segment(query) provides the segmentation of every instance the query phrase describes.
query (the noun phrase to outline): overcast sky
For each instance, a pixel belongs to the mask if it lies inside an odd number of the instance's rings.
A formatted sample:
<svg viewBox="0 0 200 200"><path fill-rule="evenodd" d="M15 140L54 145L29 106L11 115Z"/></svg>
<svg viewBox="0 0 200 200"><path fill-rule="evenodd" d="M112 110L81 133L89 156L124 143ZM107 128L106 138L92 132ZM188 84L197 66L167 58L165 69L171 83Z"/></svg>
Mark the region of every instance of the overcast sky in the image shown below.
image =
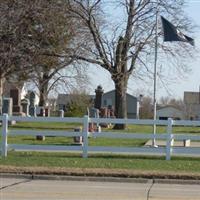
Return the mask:
<svg viewBox="0 0 200 200"><path fill-rule="evenodd" d="M198 58L194 61L188 61L188 65L192 70L192 71L188 76L188 77L183 80L180 80L176 83L174 83L165 87L159 82L158 83L157 95L158 99L162 96L168 96L176 98L183 98L183 95L184 91L199 91L200 81L200 54ZM100 68L96 69L94 69L91 73L90 71L92 85L90 93L93 93L95 88L100 84L103 86L105 92L114 89L114 86L109 73L104 70ZM196 49L200 49L200 0L187 0L188 4L186 11L188 13L189 17L193 19L195 24L198 26L194 35L195 43L195 47ZM138 84L140 83L135 84L134 80L130 80L132 81L129 81L128 90L129 93L134 95L138 95L140 93L144 95L152 95L153 93L153 82L147 85Z"/></svg>

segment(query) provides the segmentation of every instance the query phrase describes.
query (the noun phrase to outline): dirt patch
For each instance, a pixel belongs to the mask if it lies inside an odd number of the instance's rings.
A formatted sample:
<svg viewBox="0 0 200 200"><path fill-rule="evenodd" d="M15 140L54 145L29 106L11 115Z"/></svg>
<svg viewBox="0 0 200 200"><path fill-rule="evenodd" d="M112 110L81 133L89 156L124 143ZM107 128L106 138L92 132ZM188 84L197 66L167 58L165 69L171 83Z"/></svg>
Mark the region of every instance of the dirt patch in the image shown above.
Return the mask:
<svg viewBox="0 0 200 200"><path fill-rule="evenodd" d="M195 180L200 180L200 173L184 173L168 172L146 171L135 170L121 169L103 169L99 168L91 169L73 168L45 167L22 167L8 166L0 165L0 173L24 174L37 175L56 175L77 176L82 176L113 177L133 178L137 178L162 179L174 179Z"/></svg>

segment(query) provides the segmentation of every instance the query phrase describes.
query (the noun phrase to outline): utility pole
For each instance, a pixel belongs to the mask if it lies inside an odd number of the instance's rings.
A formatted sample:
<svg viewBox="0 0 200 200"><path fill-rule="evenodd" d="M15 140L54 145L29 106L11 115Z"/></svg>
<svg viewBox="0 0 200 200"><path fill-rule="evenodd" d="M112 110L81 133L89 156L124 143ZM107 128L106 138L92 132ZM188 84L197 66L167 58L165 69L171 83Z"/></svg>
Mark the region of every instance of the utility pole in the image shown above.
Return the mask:
<svg viewBox="0 0 200 200"><path fill-rule="evenodd" d="M158 50L158 0L157 0L156 5L156 20L155 37L155 49L154 66L154 91L153 100L153 104L154 110L153 108L154 113L153 117L154 121L156 120L157 104L156 96L157 84L157 66ZM156 137L156 125L154 122L153 129L153 133L154 137L152 141L152 146L155 147L159 147L156 144L155 135Z"/></svg>

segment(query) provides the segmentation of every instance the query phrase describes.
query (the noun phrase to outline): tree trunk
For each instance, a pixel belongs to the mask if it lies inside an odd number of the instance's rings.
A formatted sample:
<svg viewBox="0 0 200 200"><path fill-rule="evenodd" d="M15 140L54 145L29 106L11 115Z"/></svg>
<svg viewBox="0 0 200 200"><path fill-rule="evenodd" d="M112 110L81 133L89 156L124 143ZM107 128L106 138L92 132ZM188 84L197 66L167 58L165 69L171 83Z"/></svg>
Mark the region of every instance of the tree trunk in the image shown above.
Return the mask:
<svg viewBox="0 0 200 200"><path fill-rule="evenodd" d="M126 94L127 90L128 76L127 78L124 74L122 78L113 79L115 86L115 112L116 118L120 118L125 119L127 118L127 101ZM126 128L126 124L115 124L114 129L124 129Z"/></svg>
<svg viewBox="0 0 200 200"><path fill-rule="evenodd" d="M49 79L47 74L44 74L42 78L42 80L41 78L39 85L40 83L39 89L40 87L40 95L39 102L39 106L44 106L42 107L46 106L47 95L48 91L48 87Z"/></svg>
<svg viewBox="0 0 200 200"><path fill-rule="evenodd" d="M44 94L45 96L45 91L43 90L45 90L43 86L40 90L39 104L39 106L40 106L44 107L46 102L45 103L45 98Z"/></svg>

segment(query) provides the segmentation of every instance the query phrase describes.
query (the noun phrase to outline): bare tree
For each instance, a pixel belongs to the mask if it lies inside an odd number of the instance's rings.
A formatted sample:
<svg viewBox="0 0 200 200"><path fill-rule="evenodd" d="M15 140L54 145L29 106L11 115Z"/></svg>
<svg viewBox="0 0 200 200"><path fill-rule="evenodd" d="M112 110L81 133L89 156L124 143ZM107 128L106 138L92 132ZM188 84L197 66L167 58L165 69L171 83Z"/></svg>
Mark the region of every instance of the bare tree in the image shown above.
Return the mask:
<svg viewBox="0 0 200 200"><path fill-rule="evenodd" d="M152 119L153 117L153 99L149 96L146 96L142 97L142 99L140 103L140 112L139 110L140 115L140 117L139 115L140 119Z"/></svg>
<svg viewBox="0 0 200 200"><path fill-rule="evenodd" d="M36 71L29 81L29 84L31 84L36 88L39 93L39 106L46 106L47 101L49 94L55 93L53 94L59 93L68 92L78 87L78 86L85 87L85 89L88 82L88 78L87 76L85 67L81 65L73 64L67 65L66 63L65 67L59 66L61 67L57 66L56 67L51 69L51 70L44 71L44 66L42 70L43 71Z"/></svg>
<svg viewBox="0 0 200 200"><path fill-rule="evenodd" d="M19 80L31 80L35 82L40 92L40 106L44 106L49 92L55 85L55 83L65 76L60 75L58 78L60 70L67 67L72 67L75 61L75 59L71 57L74 51L81 47L81 42L74 40L76 39L79 28L75 19L71 17L67 10L67 4L65 0L56 1L54 0L34 0L28 3L27 0L20 0L18 1L12 0L1 1L0 5L1 13L0 20L1 18L0 27L0 60L1 64L0 75L1 80L4 78L15 76ZM54 55L65 53L65 57L61 58ZM79 67L79 73L76 75L80 74L82 67Z"/></svg>
<svg viewBox="0 0 200 200"><path fill-rule="evenodd" d="M29 35L22 34L22 30L26 28L23 24L25 20L21 18L21 15L25 15L26 11L25 6L27 6L26 4L22 4L20 0L17 6L16 1L10 0L2 0L0 3L0 97L2 97L2 91L3 85L2 85L4 80L17 72L24 72L31 69L31 63L34 58L34 55L27 55L26 50L29 46L27 40ZM2 105L2 98L0 98L0 110ZM22 39L24 41L22 44Z"/></svg>
<svg viewBox="0 0 200 200"><path fill-rule="evenodd" d="M158 8L160 13L168 16L171 20L176 22L182 29L186 30L191 26L190 22L184 14L183 7L185 1L179 0L158 0L158 6L157 8L157 2L152 0L127 0L115 1L115 5L109 6L109 11L116 9L120 13L116 6L120 6L123 15L119 16L125 21L118 22L115 28L111 22L111 16L109 19L109 23L106 23L106 10L104 10L106 2L102 0L69 0L68 2L69 10L74 16L77 19L86 27L92 38L94 48L84 48L88 52L87 57L76 55L76 58L99 66L105 69L110 73L115 85L115 104L116 116L119 118L126 118L127 116L126 94L128 81L131 75L132 74L137 75L143 73L148 74L150 70L148 62L151 62L154 50L155 38L155 16ZM167 55L171 58L179 58L180 55L186 55L189 51L190 47L186 44L180 43L177 45L173 45L173 48L159 40L159 47L163 49L164 57ZM125 128L125 125L116 125L115 128ZM174 63L178 63L176 59L174 59ZM178 69L183 71L183 67ZM161 30L159 30L159 35L161 34Z"/></svg>

